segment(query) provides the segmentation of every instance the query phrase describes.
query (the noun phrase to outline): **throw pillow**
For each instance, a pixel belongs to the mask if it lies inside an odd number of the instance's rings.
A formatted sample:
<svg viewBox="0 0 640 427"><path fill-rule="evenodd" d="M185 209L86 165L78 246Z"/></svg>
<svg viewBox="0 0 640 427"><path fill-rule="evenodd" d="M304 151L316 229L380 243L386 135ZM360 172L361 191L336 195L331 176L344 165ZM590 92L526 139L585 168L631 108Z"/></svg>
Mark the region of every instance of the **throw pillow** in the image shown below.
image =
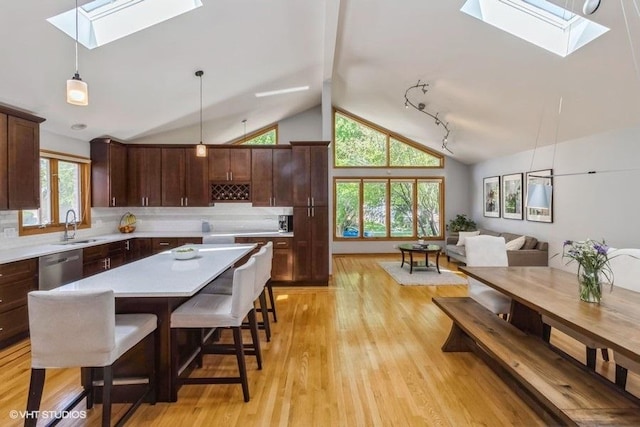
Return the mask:
<svg viewBox="0 0 640 427"><path fill-rule="evenodd" d="M538 245L538 241L537 239L533 237L525 236L525 244L522 249L536 249L537 243Z"/></svg>
<svg viewBox="0 0 640 427"><path fill-rule="evenodd" d="M517 238L510 241L506 243L506 250L518 250L522 248L525 242L525 236L521 236Z"/></svg>
<svg viewBox="0 0 640 427"><path fill-rule="evenodd" d="M470 232L459 232L459 239L456 245L457 246L464 246L465 242L465 238L468 237L478 236L480 233L480 231L474 231Z"/></svg>

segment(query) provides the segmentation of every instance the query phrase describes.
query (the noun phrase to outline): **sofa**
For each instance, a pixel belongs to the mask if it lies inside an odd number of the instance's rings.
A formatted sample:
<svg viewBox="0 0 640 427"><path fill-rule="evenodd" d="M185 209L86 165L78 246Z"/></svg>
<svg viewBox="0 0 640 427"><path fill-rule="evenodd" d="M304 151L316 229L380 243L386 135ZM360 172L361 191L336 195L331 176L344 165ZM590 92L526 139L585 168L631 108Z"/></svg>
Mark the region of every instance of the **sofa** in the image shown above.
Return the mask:
<svg viewBox="0 0 640 427"><path fill-rule="evenodd" d="M514 250L507 250L508 266L548 266L548 243L539 241L535 237L529 236L524 236L525 240L524 244L520 249ZM448 261L453 259L466 264L465 250L465 246L457 246L459 235L453 233L447 237L445 251ZM507 233L503 233L485 229L478 229L481 235L489 235L493 236L504 237L507 243L522 236L521 234Z"/></svg>

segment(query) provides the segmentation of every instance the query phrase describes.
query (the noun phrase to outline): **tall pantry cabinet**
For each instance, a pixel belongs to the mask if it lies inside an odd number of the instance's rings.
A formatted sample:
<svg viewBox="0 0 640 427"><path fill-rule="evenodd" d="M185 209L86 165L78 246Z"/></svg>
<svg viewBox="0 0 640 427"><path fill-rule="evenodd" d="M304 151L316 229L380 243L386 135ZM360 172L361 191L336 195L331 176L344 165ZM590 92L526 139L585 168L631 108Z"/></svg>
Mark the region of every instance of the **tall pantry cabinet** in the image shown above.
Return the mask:
<svg viewBox="0 0 640 427"><path fill-rule="evenodd" d="M327 284L329 275L328 188L328 141L316 141L310 142L292 141L293 187L293 223L294 281Z"/></svg>

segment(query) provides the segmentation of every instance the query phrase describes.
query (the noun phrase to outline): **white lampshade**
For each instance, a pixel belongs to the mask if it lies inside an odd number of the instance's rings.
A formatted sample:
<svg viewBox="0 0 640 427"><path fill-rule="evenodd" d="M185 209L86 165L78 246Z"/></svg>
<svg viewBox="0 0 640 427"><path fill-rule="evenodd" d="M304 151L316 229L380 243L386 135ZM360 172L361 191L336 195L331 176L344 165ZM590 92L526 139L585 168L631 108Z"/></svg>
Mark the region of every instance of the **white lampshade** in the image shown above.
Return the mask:
<svg viewBox="0 0 640 427"><path fill-rule="evenodd" d="M197 145L196 146L196 156L199 157L207 157L207 146L201 143Z"/></svg>
<svg viewBox="0 0 640 427"><path fill-rule="evenodd" d="M552 185L536 184L529 184L527 191L527 208L548 209L550 208L551 201Z"/></svg>
<svg viewBox="0 0 640 427"><path fill-rule="evenodd" d="M72 79L67 80L66 90L67 94L67 103L75 105L84 106L88 105L88 84L81 80L79 74L76 73Z"/></svg>

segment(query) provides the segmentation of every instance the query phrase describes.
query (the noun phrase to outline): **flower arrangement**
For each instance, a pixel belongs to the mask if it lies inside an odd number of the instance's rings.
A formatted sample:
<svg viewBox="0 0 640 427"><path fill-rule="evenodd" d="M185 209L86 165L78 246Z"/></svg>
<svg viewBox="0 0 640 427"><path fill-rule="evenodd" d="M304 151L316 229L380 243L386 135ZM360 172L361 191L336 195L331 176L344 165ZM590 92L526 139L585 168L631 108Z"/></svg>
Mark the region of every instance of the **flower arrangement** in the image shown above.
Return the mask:
<svg viewBox="0 0 640 427"><path fill-rule="evenodd" d="M590 239L583 241L574 241L568 240L564 242L563 249L563 258L569 258L567 264L573 261L578 262L578 270L577 274L580 287L579 290L580 297L583 301L599 303L602 296L602 282L604 281L613 287L613 274L609 262L610 259L608 255L609 249L604 240L601 242Z"/></svg>

